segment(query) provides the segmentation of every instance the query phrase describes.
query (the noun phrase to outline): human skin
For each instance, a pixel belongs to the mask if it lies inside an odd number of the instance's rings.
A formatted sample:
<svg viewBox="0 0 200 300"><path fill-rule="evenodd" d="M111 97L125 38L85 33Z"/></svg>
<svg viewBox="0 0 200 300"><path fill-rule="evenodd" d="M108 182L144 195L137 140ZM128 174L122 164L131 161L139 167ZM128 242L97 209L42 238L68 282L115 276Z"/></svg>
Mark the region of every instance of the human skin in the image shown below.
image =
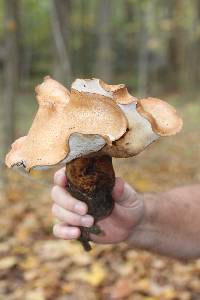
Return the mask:
<svg viewBox="0 0 200 300"><path fill-rule="evenodd" d="M145 250L162 255L179 259L194 259L200 257L200 184L195 185L180 187L161 193L138 193L129 185L120 178L116 178L116 182L113 191L113 197L115 201L114 209L110 215L97 223L105 234L99 235L91 235L91 240L96 243L107 244L112 244L122 242L126 242L135 249L140 249ZM54 184L51 194L54 203L52 207L52 214L61 222L53 226L53 232L56 237L68 240L77 239L80 234L80 230L78 226L84 226L89 227L93 225L94 221L93 217L87 214L87 208L86 204L72 197L64 188L66 184L65 170L63 168L55 173L54 180Z"/></svg>

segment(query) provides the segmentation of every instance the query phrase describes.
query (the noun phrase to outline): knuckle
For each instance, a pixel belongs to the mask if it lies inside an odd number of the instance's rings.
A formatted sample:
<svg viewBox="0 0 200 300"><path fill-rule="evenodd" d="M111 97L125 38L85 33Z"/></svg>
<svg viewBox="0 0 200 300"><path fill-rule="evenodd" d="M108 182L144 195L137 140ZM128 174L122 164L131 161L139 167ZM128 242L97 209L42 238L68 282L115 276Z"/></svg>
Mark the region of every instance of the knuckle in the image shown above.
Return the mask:
<svg viewBox="0 0 200 300"><path fill-rule="evenodd" d="M52 206L52 213L55 217L57 214L57 206L58 205L54 204Z"/></svg>
<svg viewBox="0 0 200 300"><path fill-rule="evenodd" d="M70 194L66 192L63 196L63 200L64 200L66 205L69 206L71 206L73 203L73 199Z"/></svg>
<svg viewBox="0 0 200 300"><path fill-rule="evenodd" d="M75 198L71 197L71 199L69 196L68 203L70 206L72 210L72 211L76 211L77 204L80 203L78 202L80 201Z"/></svg>
<svg viewBox="0 0 200 300"><path fill-rule="evenodd" d="M72 215L68 216L68 221L70 224L71 225L80 225L81 223L81 219L79 215L75 214L70 214Z"/></svg>
<svg viewBox="0 0 200 300"><path fill-rule="evenodd" d="M58 170L54 175L54 182L55 184L59 184L60 180L61 179L65 177L65 167L63 168Z"/></svg>
<svg viewBox="0 0 200 300"><path fill-rule="evenodd" d="M56 171L54 175L54 181L57 181L57 178L63 174L63 171L64 170L60 169Z"/></svg>
<svg viewBox="0 0 200 300"><path fill-rule="evenodd" d="M53 177L54 181L53 179L54 183L56 183L58 175L58 171L54 174L54 179Z"/></svg>
<svg viewBox="0 0 200 300"><path fill-rule="evenodd" d="M55 184L51 190L51 197L54 201L56 199L57 195L58 188Z"/></svg>
<svg viewBox="0 0 200 300"><path fill-rule="evenodd" d="M75 209L77 202L78 201L69 194L67 192L63 199L63 202L64 208L68 210L68 209L73 212L75 212Z"/></svg>

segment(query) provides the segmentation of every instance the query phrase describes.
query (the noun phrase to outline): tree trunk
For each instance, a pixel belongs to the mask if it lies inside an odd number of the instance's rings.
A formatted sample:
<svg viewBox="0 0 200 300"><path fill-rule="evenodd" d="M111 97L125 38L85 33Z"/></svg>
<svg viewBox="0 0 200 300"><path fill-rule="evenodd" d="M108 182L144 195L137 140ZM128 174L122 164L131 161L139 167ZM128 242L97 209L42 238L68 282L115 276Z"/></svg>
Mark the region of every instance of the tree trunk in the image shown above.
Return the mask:
<svg viewBox="0 0 200 300"><path fill-rule="evenodd" d="M13 141L15 136L15 105L19 83L19 58L20 54L19 35L19 0L4 0L5 10L5 44L4 67L4 85L3 108L3 154L5 154Z"/></svg>
<svg viewBox="0 0 200 300"><path fill-rule="evenodd" d="M172 30L169 41L169 45L168 58L169 62L170 70L169 78L171 79L171 86L172 90L183 90L187 87L186 60L186 34L184 26L182 19L184 8L184 0L179 0L173 1L169 1L170 12L172 20Z"/></svg>
<svg viewBox="0 0 200 300"><path fill-rule="evenodd" d="M136 21L136 17L137 13L136 5L132 2L128 0L124 0L126 1L123 1L125 17L124 18L124 22L129 29L126 33L124 45L125 45L124 50L124 55L123 59L124 63L124 72L129 79L127 80L132 83L134 80L133 78L135 74L134 73L137 67L137 59L136 59L138 51L136 46L137 44L137 35L135 31L134 25Z"/></svg>
<svg viewBox="0 0 200 300"><path fill-rule="evenodd" d="M148 88L148 75L149 77L148 70L149 69L148 62L148 39L149 35L148 28L149 15L151 12L151 4L150 2L144 7L140 7L138 17L138 22L140 23L140 27L138 35L139 39L138 44L138 93L140 97L142 97L146 96Z"/></svg>
<svg viewBox="0 0 200 300"><path fill-rule="evenodd" d="M53 48L54 52L53 54L54 58L54 78L61 82L65 84L70 84L72 80L72 72L70 59L69 46L70 37L69 34L69 20L71 9L72 4L71 0L52 0L52 26L54 46Z"/></svg>
<svg viewBox="0 0 200 300"><path fill-rule="evenodd" d="M193 58L194 64L195 65L194 70L194 86L196 90L197 88L196 92L199 92L200 73L200 40L200 36L198 33L197 35L197 30L196 32L196 36L197 36L194 43L195 51L195 58ZM196 0L195 6L197 13L196 19L195 28L199 28L200 20L200 0Z"/></svg>
<svg viewBox="0 0 200 300"><path fill-rule="evenodd" d="M109 20L110 22L112 7L112 1L110 0L103 0L99 1L99 10L98 31L97 33L98 35L97 60L96 69L96 76L108 82L111 82L113 73L113 62L112 43L110 25Z"/></svg>

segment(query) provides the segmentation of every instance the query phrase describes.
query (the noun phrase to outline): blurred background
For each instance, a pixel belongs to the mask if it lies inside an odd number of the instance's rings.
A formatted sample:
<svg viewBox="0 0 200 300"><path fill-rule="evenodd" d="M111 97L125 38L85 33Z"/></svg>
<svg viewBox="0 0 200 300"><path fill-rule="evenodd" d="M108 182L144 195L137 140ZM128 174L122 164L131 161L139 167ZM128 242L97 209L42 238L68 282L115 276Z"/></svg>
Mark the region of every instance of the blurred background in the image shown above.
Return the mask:
<svg viewBox="0 0 200 300"><path fill-rule="evenodd" d="M68 87L76 77L88 78L97 77L113 84L126 83L133 95L138 97L151 96L163 99L175 105L184 122L184 129L176 137L164 138L147 149L135 158L114 160L116 175L121 176L141 192L162 191L174 186L200 182L199 122L200 118L200 0L170 0L166 1L152 0L29 0L0 0L0 140L0 212L0 300L70 300L89 299L168 300L200 300L200 260L188 263L179 262L131 249L127 245L103 246L95 246L91 253L85 253L78 243L56 240L52 234L53 219L51 212L50 190L52 182L53 171L33 172L29 175L23 175L17 171L4 169L4 157L14 139L25 134L29 128L37 108L34 92L34 87L43 80L43 76L50 75Z"/></svg>

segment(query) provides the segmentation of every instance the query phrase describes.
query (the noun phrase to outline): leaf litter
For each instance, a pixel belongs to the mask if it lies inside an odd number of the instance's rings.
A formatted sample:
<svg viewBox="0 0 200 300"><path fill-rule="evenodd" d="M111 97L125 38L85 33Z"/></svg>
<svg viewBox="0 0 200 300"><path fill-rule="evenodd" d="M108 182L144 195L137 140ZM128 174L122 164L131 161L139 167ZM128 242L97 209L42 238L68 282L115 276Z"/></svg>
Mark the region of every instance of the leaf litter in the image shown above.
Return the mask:
<svg viewBox="0 0 200 300"><path fill-rule="evenodd" d="M0 228L0 300L77 300L81 299L96 300L200 300L200 260L184 263L154 255L143 251L136 251L124 243L117 245L94 245L93 250L89 253L84 252L77 241L71 242L54 238L52 232L52 228L54 221L51 212L50 188L41 185L36 181L45 180L52 181L53 171L34 174L35 180L31 181L10 170L6 171L7 183L0 191L0 207L1 211ZM115 160L114 163L117 176L122 176L139 191L162 191L177 185L200 182L199 165L195 162L200 161L199 140L199 133L196 129L197 121L191 116L192 112L197 110L188 106L181 111L185 120L188 115L183 132L175 138L170 138L152 146L136 158Z"/></svg>

